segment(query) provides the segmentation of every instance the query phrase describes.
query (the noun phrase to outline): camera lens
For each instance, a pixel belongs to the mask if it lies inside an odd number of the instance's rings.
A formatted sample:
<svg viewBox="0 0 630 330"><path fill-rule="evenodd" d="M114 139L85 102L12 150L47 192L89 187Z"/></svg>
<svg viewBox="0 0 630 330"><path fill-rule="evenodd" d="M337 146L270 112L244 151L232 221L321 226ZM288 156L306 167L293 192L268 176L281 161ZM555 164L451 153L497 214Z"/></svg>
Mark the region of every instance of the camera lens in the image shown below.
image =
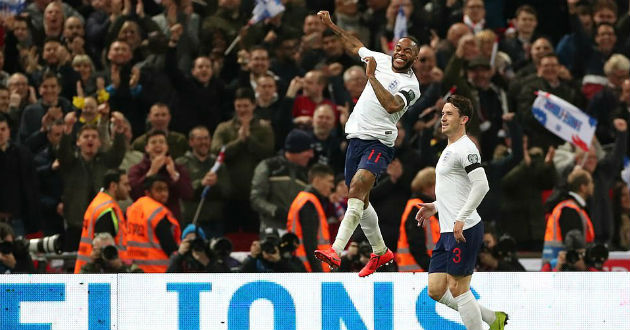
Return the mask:
<svg viewBox="0 0 630 330"><path fill-rule="evenodd" d="M203 238L197 237L199 238L195 238L191 243L191 246L193 250L198 252L205 251L207 243L206 242Z"/></svg>
<svg viewBox="0 0 630 330"><path fill-rule="evenodd" d="M13 253L13 243L11 242L5 241L0 243L0 253L4 254L8 254Z"/></svg>
<svg viewBox="0 0 630 330"><path fill-rule="evenodd" d="M112 245L108 245L102 249L102 256L104 260L113 260L117 258L118 258L118 251L116 247Z"/></svg>

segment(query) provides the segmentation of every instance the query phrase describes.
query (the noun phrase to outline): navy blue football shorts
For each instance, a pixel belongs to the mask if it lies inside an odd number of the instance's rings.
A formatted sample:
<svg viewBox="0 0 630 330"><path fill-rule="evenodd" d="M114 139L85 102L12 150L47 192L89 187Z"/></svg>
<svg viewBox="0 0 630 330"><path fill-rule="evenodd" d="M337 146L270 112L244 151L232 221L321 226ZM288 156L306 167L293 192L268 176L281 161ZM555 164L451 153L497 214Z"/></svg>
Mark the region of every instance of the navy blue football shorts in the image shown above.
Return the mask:
<svg viewBox="0 0 630 330"><path fill-rule="evenodd" d="M389 147L377 140L363 140L355 138L351 138L349 142L346 153L345 170L344 174L347 186L349 187L352 179L358 169L364 169L369 171L374 174L377 179L380 174L384 172L392 160L394 155L394 147Z"/></svg>
<svg viewBox="0 0 630 330"><path fill-rule="evenodd" d="M457 243L452 232L446 232L442 233L433 251L429 268L429 273L445 273L455 276L463 276L472 275L474 271L478 254L483 242L484 228L483 222L481 221L472 227L463 231L466 243Z"/></svg>

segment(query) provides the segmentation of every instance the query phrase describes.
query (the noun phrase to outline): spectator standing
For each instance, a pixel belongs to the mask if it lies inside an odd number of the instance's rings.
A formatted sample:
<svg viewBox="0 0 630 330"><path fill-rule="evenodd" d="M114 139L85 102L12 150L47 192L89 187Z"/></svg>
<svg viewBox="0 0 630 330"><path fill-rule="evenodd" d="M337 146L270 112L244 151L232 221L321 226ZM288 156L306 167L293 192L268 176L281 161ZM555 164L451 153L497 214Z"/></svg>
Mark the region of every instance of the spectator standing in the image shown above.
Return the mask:
<svg viewBox="0 0 630 330"><path fill-rule="evenodd" d="M193 221L194 216L200 199L205 198L204 205L200 212L197 220L197 224L210 239L224 235L226 218L224 212L225 200L230 196L231 188L230 180L226 167L222 166L215 172L210 171L218 158L210 153L211 138L207 128L203 126L198 126L189 131L189 144L192 149L183 156L177 159L175 163L185 167L189 174L194 194L193 200L186 200L182 202L182 219L185 223ZM210 189L207 195L203 197L202 192L205 188Z"/></svg>
<svg viewBox="0 0 630 330"><path fill-rule="evenodd" d="M28 149L20 145L14 144L10 139L10 130L8 118L5 114L0 113L0 183L0 221L9 225L13 228L13 232L19 236L38 231L40 228L38 192L38 184L34 166L32 156Z"/></svg>
<svg viewBox="0 0 630 330"><path fill-rule="evenodd" d="M167 143L167 133L159 130L153 130L147 134L145 150L145 156L141 162L133 166L129 170L129 179L131 186L131 197L134 199L140 198L146 189L145 184L146 179L158 174L164 177L168 184L169 192L167 199L164 203L175 216L180 219L180 204L181 200L189 200L193 197L193 192L188 172L184 166L175 163L173 158L169 153L169 147Z"/></svg>
<svg viewBox="0 0 630 330"><path fill-rule="evenodd" d="M169 107L165 104L161 103L156 103L151 108L147 120L150 126L149 131L153 131L158 130L166 133L166 139L171 156L175 159L184 155L189 147L184 134L174 131L168 130L172 118ZM138 151L145 151L148 140L148 133L144 133L135 139L132 144L133 148Z"/></svg>
<svg viewBox="0 0 630 330"><path fill-rule="evenodd" d="M197 125L205 125L212 133L223 118L221 111L222 101L225 92L223 83L218 76L218 72L214 72L210 58L203 56L195 57L190 74L186 74L177 64L177 48L180 43L181 36L185 35L182 25L174 25L171 29L170 39L165 61L165 71L170 79L175 91L171 104L174 116L173 129L182 132L187 132Z"/></svg>
<svg viewBox="0 0 630 330"><path fill-rule="evenodd" d="M274 132L269 124L259 119L254 117L255 97L252 89L238 89L235 94L234 106L235 112L234 118L219 124L213 136L211 146L211 152L216 155L225 145L225 163L233 190L226 204L227 209L232 213L228 223L235 228L226 228L226 232L237 231L239 227L251 232L259 231L257 216L251 208L249 198L254 170L259 162L273 153L274 139Z"/></svg>
<svg viewBox="0 0 630 330"><path fill-rule="evenodd" d="M251 186L250 202L253 208L260 216L260 233L263 238L269 230L276 230L282 234L286 231L287 217L290 205L298 193L304 189L308 182L307 166L313 154L312 140L308 133L295 128L286 138L284 152L280 155L263 160L256 166Z"/></svg>
<svg viewBox="0 0 630 330"><path fill-rule="evenodd" d="M72 145L73 141L72 130L77 119L75 112L71 112L66 115L64 133L61 139L58 154L59 166L64 188L62 201L63 205L63 213L66 224L65 251L77 251L83 223L83 215L90 201L97 193L102 185L105 172L109 169L117 169L124 156L123 116L119 113L112 113L115 133L112 146L101 152L102 144L98 129L91 125L84 125L77 134L76 141L77 151Z"/></svg>

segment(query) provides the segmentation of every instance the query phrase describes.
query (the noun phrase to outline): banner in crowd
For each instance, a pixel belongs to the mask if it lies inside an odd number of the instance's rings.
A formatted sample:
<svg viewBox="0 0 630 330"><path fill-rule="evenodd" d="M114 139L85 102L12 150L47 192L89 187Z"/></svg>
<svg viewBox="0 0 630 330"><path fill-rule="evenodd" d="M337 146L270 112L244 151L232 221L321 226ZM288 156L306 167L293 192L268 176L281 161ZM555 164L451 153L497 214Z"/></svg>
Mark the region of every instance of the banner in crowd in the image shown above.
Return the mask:
<svg viewBox="0 0 630 330"><path fill-rule="evenodd" d="M548 130L563 139L586 151L589 149L597 124L597 120L589 116L570 103L552 94L542 91L537 91L537 97L533 103L532 110L533 116Z"/></svg>
<svg viewBox="0 0 630 330"><path fill-rule="evenodd" d="M26 0L0 0L0 11L4 12L8 12L12 14L19 14L22 10L26 8Z"/></svg>
<svg viewBox="0 0 630 330"><path fill-rule="evenodd" d="M136 274L100 275L3 275L0 285L0 329L44 329L139 330L146 329L269 330L273 329L324 330L465 329L458 313L432 300L427 293L427 273L378 273L366 278L360 278L354 273L331 273L327 274ZM630 273L582 272L563 273L478 273L473 276L472 291L479 302L489 308L509 312L509 329L565 329L569 330L604 329L630 329Z"/></svg>
<svg viewBox="0 0 630 330"><path fill-rule="evenodd" d="M263 20L268 18L272 18L283 12L284 12L285 8L280 0L256 0L256 4L252 11L252 17L249 22L251 24L255 24Z"/></svg>

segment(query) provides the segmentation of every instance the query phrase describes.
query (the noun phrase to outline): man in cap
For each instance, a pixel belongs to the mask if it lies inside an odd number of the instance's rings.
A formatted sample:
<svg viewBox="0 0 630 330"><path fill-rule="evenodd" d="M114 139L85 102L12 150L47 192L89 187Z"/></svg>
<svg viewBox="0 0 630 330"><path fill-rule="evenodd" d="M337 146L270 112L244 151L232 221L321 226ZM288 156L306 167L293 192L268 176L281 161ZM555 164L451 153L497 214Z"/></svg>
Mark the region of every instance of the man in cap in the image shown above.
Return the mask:
<svg viewBox="0 0 630 330"><path fill-rule="evenodd" d="M308 183L307 166L310 160L314 156L312 144L312 139L308 133L299 129L295 129L290 132L285 140L284 152L280 155L265 159L259 163L255 170L253 178L250 199L253 209L260 214L260 230L261 236L265 236L267 229L276 229L281 235L286 232L287 216L290 205L300 191L304 189Z"/></svg>

